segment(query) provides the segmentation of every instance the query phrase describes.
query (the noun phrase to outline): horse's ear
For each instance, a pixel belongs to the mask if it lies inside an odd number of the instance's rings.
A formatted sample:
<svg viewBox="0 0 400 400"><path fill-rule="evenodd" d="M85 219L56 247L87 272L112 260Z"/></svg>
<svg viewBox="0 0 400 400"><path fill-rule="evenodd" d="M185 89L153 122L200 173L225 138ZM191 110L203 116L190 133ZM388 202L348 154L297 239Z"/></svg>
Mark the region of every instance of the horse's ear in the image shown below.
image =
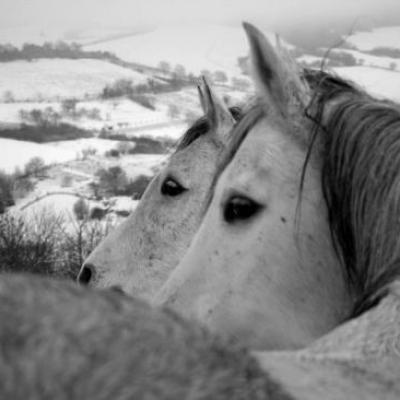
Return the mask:
<svg viewBox="0 0 400 400"><path fill-rule="evenodd" d="M200 101L201 107L203 110L204 114L207 114L207 104L205 99L205 95L203 91L203 87L202 82L197 85L198 93Z"/></svg>
<svg viewBox="0 0 400 400"><path fill-rule="evenodd" d="M277 50L279 57L283 64L284 70L286 74L286 91L289 96L289 106L293 105L293 103L300 105L304 108L308 106L311 99L310 88L304 76L304 71L290 54L287 47L283 46L280 36L276 35Z"/></svg>
<svg viewBox="0 0 400 400"><path fill-rule="evenodd" d="M232 115L225 104L218 97L213 90L205 77L202 77L201 85L198 86L199 95L201 104L204 112L211 125L211 131L212 131L223 139L224 139L234 125L235 121Z"/></svg>
<svg viewBox="0 0 400 400"><path fill-rule="evenodd" d="M295 62L290 57L287 51L283 47L278 38L278 51L277 53L262 32L249 23L243 23L250 45L251 61L253 76L257 90L262 99L267 99L268 103L273 103L282 113L285 116L290 113L290 106L294 97L297 102L300 98L302 103L307 101L304 97L307 90L300 78L297 68L294 68Z"/></svg>

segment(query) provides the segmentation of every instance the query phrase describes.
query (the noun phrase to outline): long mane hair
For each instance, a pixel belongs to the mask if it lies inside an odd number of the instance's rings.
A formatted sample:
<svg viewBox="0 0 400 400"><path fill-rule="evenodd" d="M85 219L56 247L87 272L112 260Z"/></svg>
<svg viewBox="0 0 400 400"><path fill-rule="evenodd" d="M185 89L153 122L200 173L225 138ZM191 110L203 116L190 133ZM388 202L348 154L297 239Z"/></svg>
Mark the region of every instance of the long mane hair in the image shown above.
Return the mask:
<svg viewBox="0 0 400 400"><path fill-rule="evenodd" d="M389 284L400 275L400 110L398 105L389 101L375 99L351 83L327 73L306 71L305 75L314 94L305 115L315 123L309 150L319 151L322 165L322 189L328 210L329 222L333 241L344 266L348 281L355 296L354 308L352 317L357 316L377 303L385 294Z"/></svg>

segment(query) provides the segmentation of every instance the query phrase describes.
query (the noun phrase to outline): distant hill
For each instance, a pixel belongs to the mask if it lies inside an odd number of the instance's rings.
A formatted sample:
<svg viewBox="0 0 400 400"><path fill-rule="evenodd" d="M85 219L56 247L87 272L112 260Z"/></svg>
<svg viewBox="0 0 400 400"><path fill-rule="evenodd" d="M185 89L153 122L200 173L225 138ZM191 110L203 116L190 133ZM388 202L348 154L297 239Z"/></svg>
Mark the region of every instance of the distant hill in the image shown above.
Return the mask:
<svg viewBox="0 0 400 400"><path fill-rule="evenodd" d="M390 27L386 27L376 28L369 31L357 32L352 35L346 39L347 42L354 46L359 50L364 51L369 51L378 48L389 48L396 49L400 50L400 26L392 26Z"/></svg>
<svg viewBox="0 0 400 400"><path fill-rule="evenodd" d="M381 98L387 98L400 103L400 73L388 70L359 66L355 67L347 67L335 68L334 71L341 76L355 82L366 90L371 94Z"/></svg>
<svg viewBox="0 0 400 400"><path fill-rule="evenodd" d="M241 71L237 63L238 57L248 55L248 45L245 35L241 26L233 27L222 25L183 25L181 26L168 26L158 28L151 32L142 33L106 41L93 45L83 46L86 50L90 51L94 50L109 51L115 54L120 58L127 61L136 62L156 67L162 61L168 62L172 68L180 64L189 72L197 75L204 70L208 70L212 72L219 70L225 71L230 76L240 75ZM274 40L274 34L267 33L269 37Z"/></svg>

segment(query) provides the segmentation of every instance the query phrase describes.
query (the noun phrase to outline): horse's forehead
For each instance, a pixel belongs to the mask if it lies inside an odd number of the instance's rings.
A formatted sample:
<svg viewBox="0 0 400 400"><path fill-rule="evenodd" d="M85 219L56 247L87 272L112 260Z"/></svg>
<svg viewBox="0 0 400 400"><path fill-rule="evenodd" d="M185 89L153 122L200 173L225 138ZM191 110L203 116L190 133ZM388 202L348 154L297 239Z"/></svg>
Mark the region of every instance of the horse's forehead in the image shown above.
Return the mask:
<svg viewBox="0 0 400 400"><path fill-rule="evenodd" d="M238 173L246 171L254 173L261 177L268 175L272 169L285 169L297 159L297 156L293 158L292 155L299 153L300 150L294 140L279 124L271 123L267 121L261 121L252 128L229 166L229 175L234 178Z"/></svg>
<svg viewBox="0 0 400 400"><path fill-rule="evenodd" d="M217 159L220 149L219 144L208 134L207 134L197 139L187 147L172 154L170 158L168 163L168 167L177 167L181 169L194 167L200 164L204 164L211 163Z"/></svg>

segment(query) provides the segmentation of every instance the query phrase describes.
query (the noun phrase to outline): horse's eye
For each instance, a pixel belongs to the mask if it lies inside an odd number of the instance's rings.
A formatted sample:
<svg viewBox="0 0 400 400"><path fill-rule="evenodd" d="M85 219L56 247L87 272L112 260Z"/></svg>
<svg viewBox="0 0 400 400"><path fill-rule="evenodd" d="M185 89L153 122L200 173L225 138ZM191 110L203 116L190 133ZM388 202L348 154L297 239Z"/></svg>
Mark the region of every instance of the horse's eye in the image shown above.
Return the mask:
<svg viewBox="0 0 400 400"><path fill-rule="evenodd" d="M162 196L163 195L173 197L177 196L181 194L188 189L185 188L176 181L170 177L167 177L162 184L161 189Z"/></svg>
<svg viewBox="0 0 400 400"><path fill-rule="evenodd" d="M241 221L246 220L250 218L258 212L262 207L260 204L246 197L242 196L234 196L229 198L224 207L224 218L226 222L231 224L237 221Z"/></svg>

